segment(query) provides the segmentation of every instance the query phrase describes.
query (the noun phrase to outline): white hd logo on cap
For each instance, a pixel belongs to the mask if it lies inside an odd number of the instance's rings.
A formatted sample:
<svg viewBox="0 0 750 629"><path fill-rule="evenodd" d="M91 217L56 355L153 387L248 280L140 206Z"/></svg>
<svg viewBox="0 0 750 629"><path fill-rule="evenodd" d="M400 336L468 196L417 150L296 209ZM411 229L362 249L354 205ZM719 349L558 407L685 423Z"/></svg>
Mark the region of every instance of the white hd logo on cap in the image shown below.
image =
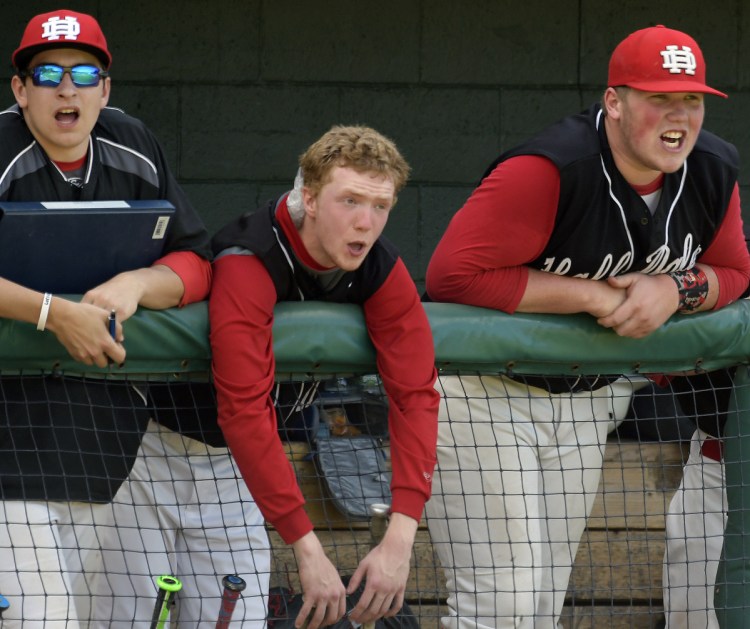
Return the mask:
<svg viewBox="0 0 750 629"><path fill-rule="evenodd" d="M665 50L661 51L664 62L662 67L669 70L671 74L679 74L684 71L685 74L694 75L697 64L695 56L689 46L682 46L681 49L675 45L668 45Z"/></svg>
<svg viewBox="0 0 750 629"><path fill-rule="evenodd" d="M57 17L51 17L48 21L43 23L43 32L42 37L51 41L63 38L69 40L76 40L80 33L80 25L76 17L67 16L63 18Z"/></svg>

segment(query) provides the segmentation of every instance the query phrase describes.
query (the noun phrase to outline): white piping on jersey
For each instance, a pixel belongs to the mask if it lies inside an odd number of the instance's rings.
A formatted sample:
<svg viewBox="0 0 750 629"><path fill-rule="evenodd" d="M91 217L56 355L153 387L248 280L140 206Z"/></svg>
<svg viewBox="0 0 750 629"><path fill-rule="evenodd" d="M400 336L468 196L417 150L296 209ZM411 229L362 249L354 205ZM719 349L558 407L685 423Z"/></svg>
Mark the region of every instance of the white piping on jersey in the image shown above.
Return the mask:
<svg viewBox="0 0 750 629"><path fill-rule="evenodd" d="M289 254L287 250L281 240L278 232L275 226L271 225L276 239L283 253L292 272L293 277L295 275L295 271L293 263ZM297 288L301 301L306 301L303 293L298 285Z"/></svg>
<svg viewBox="0 0 750 629"><path fill-rule="evenodd" d="M0 111L0 115L5 114L15 114L21 117L22 115L20 111L20 109L17 104L11 106L4 110Z"/></svg>
<svg viewBox="0 0 750 629"><path fill-rule="evenodd" d="M37 143L35 139L31 144L17 154L5 170L0 178L0 187L2 187L4 181L8 174L13 168L16 163L28 152L32 150Z"/></svg>
<svg viewBox="0 0 750 629"><path fill-rule="evenodd" d="M55 161L50 160L50 162L54 168L63 179L65 180L67 179L64 174Z"/></svg>
<svg viewBox="0 0 750 629"><path fill-rule="evenodd" d="M88 183L91 173L93 169L93 141L91 135L89 135L89 158L86 171L85 179L84 183Z"/></svg>
<svg viewBox="0 0 750 629"><path fill-rule="evenodd" d="M684 186L686 178L687 170L687 160L685 160L683 164L683 173L679 188L671 205L667 217L665 227L665 240L664 244L665 248L668 244L669 238L669 225L673 211L677 202L681 196Z"/></svg>
<svg viewBox="0 0 750 629"><path fill-rule="evenodd" d="M627 225L627 221L623 207L621 203L614 193L612 187L612 181L605 165L603 158L600 153L600 160L603 172L608 182L609 190L609 195L616 204L618 206L621 219L627 236L630 249L630 258L626 267L621 270L629 270L634 262L635 256L634 247L632 237Z"/></svg>
<svg viewBox="0 0 750 629"><path fill-rule="evenodd" d="M154 163L147 157L141 153L138 152L129 147L123 145L101 137L97 137L97 141L104 143L127 152L139 158L148 164L150 168L153 172L158 178L158 172L156 167Z"/></svg>
<svg viewBox="0 0 750 629"><path fill-rule="evenodd" d="M631 234L628 228L626 216L622 205L615 195L612 188L612 180L606 168L602 154L600 152L600 162L604 175L608 182L609 191L609 195L619 208L621 219L628 239L630 250L630 258L626 267L621 270L629 270L634 262L635 256L634 246ZM597 115L596 122L596 128L598 132L603 112L601 108Z"/></svg>
<svg viewBox="0 0 750 629"><path fill-rule="evenodd" d="M620 213L630 246L631 254L631 261L627 268L630 268L634 259L634 249L631 235L628 229L623 207L614 194L612 188L612 182L603 160L603 157L600 153L600 160L604 174L609 184L609 192L610 196L615 202L620 210ZM669 226L675 207L681 196L683 191L687 173L687 159L683 164L683 171L682 176L678 190L668 212L665 224L665 236L664 247L668 246L669 240ZM604 111L600 109L597 115L596 124L596 129L599 129L601 119Z"/></svg>

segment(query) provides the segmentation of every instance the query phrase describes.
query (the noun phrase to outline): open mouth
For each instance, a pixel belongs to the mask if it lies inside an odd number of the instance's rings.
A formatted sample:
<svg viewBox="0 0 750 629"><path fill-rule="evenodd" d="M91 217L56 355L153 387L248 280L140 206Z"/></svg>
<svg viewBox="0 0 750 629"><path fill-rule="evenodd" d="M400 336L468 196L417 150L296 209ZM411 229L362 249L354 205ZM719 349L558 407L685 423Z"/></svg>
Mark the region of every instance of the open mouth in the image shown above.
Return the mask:
<svg viewBox="0 0 750 629"><path fill-rule="evenodd" d="M352 242L354 243L349 243L348 247L350 251L353 255L361 255L366 249L366 245L361 242Z"/></svg>
<svg viewBox="0 0 750 629"><path fill-rule="evenodd" d="M60 109L56 114L55 118L59 123L64 124L71 124L75 122L78 118L79 114L77 110L73 108Z"/></svg>
<svg viewBox="0 0 750 629"><path fill-rule="evenodd" d="M684 133L676 131L670 131L661 135L661 140L668 148L673 149L679 149L682 145L684 141Z"/></svg>

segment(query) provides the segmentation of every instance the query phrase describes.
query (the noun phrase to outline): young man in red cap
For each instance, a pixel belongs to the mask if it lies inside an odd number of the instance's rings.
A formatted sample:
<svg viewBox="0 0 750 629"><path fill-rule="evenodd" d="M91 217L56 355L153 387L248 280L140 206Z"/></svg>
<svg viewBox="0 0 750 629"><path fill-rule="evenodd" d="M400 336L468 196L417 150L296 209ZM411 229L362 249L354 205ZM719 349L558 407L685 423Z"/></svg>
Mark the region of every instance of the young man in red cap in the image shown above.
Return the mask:
<svg viewBox="0 0 750 629"><path fill-rule="evenodd" d="M600 105L566 118L498 158L486 172L478 188L451 221L429 264L425 284L430 299L493 308L507 312L588 313L602 326L621 336L644 338L673 316L723 307L740 296L749 282L750 262L743 235L739 200L737 152L733 146L702 129L705 94L725 95L707 85L705 62L696 41L682 32L659 26L634 32L617 46L610 60L608 83ZM610 419L622 417L633 388L624 377L552 378L520 376L440 378L446 399L441 407L437 471L427 514L432 538L446 572L451 615L443 619L444 627L555 627L560 616L577 548L597 491Z"/></svg>
<svg viewBox="0 0 750 629"><path fill-rule="evenodd" d="M236 488L223 495L220 510L217 483L202 483L196 500L216 507L196 515L195 540L179 528L193 521L182 521L174 491L175 480L193 481L193 474L222 475L230 486L237 474L219 431L202 443L149 421L149 406L158 413L149 385L110 380L56 376L2 377L0 431L13 437L0 440L0 484L3 502L0 529L0 591L11 604L3 619L3 627L79 627L73 592L79 588L87 550L97 557L99 539L114 558L107 566L113 573L99 580L106 593L95 600L106 608L91 626L112 627L150 621L154 602L154 579L164 573L182 574L187 586L181 609L185 619L200 619L201 594L214 597L214 605L203 604L205 617L218 610L223 574L255 572L248 548L251 536L242 512L247 492ZM168 230L163 256L150 267L124 272L85 293L80 302L47 293L43 294L0 278L0 316L36 324L39 330L50 330L74 359L101 367L126 360L122 325L141 306L157 310L205 299L211 279L209 237L200 218L171 173L159 143L143 123L109 107L111 55L99 24L92 16L63 9L35 16L28 24L11 60L16 71L10 84L17 104L0 113L0 199L14 201L169 200L176 209ZM244 541L242 565L235 565L230 549L216 541L209 555L207 529L216 528L224 540L227 526L240 527ZM130 554L126 567L120 545L135 537L146 550ZM91 532L93 513L114 525ZM104 518L119 488L114 504L129 515ZM110 336L107 323L111 311L117 315L116 338ZM113 606L109 585L127 603ZM168 546L185 546L185 553L168 556ZM264 616L262 597L257 597L257 616ZM132 516L134 500L140 505L137 522ZM144 542L138 525L150 529ZM263 587L248 578L248 585L258 591ZM124 483L140 450L131 479Z"/></svg>

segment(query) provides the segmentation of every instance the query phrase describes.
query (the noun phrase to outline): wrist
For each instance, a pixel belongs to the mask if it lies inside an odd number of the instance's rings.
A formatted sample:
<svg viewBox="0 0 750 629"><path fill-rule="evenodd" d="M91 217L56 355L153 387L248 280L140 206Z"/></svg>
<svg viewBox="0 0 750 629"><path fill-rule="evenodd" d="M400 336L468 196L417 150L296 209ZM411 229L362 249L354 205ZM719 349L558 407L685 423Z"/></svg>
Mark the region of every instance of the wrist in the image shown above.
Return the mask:
<svg viewBox="0 0 750 629"><path fill-rule="evenodd" d="M310 531L291 544L293 551L298 562L302 561L306 558L312 557L318 553L323 551L322 545L314 532Z"/></svg>
<svg viewBox="0 0 750 629"><path fill-rule="evenodd" d="M388 525L383 541L389 545L393 544L406 551L410 551L413 546L419 523L410 516L400 513L391 513Z"/></svg>
<svg viewBox="0 0 750 629"><path fill-rule="evenodd" d="M674 271L667 274L673 279L677 286L679 302L677 312L684 314L692 313L700 309L706 301L708 296L709 286L708 278L705 272L699 266L695 266L689 269L680 271Z"/></svg>
<svg viewBox="0 0 750 629"><path fill-rule="evenodd" d="M579 311L584 312L596 318L608 316L624 301L625 295L625 289L612 284L617 281L617 277L598 280L585 279L580 282L578 290L580 294L581 306Z"/></svg>
<svg viewBox="0 0 750 629"><path fill-rule="evenodd" d="M58 296L53 295L45 324L45 330L57 334L60 328L64 328L69 324L70 318L70 306L77 306L78 304L67 300Z"/></svg>
<svg viewBox="0 0 750 629"><path fill-rule="evenodd" d="M51 293L44 293L43 297L40 311L37 323L37 331L44 331L47 325L47 321L52 300L53 296Z"/></svg>

